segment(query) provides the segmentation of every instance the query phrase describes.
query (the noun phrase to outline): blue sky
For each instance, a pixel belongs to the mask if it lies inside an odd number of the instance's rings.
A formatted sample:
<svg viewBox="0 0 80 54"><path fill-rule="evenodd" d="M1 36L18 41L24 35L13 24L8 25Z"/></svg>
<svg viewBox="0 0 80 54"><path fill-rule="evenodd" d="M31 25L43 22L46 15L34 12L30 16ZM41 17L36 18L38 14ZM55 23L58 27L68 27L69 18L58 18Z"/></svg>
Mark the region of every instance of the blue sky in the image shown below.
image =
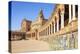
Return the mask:
<svg viewBox="0 0 80 54"><path fill-rule="evenodd" d="M25 18L28 20L34 21L37 17L40 9L44 10L43 11L44 16L47 20L51 15L51 14L55 7L55 4L43 3L39 3L27 2L23 2L13 1L11 4L12 9L11 10L11 30L17 30L21 28L21 21Z"/></svg>

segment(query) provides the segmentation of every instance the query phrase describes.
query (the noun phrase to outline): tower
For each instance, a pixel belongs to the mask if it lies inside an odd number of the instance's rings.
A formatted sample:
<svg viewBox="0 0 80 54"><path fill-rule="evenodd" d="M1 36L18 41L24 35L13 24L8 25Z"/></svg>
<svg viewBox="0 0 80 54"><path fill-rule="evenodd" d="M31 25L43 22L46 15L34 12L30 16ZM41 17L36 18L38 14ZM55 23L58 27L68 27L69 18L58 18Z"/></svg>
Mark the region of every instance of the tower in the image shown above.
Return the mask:
<svg viewBox="0 0 80 54"><path fill-rule="evenodd" d="M44 20L44 17L42 9L40 9L40 11L38 15L38 20Z"/></svg>
<svg viewBox="0 0 80 54"><path fill-rule="evenodd" d="M31 21L27 20L24 18L21 24L21 31L24 32L30 31L30 29Z"/></svg>

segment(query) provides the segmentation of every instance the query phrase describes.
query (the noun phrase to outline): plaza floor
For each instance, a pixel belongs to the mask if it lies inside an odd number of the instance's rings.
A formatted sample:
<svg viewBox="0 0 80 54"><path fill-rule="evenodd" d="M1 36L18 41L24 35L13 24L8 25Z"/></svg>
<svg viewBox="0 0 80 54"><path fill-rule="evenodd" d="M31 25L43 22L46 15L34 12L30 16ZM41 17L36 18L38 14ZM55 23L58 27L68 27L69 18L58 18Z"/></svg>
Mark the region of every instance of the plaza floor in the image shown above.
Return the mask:
<svg viewBox="0 0 80 54"><path fill-rule="evenodd" d="M19 41L12 41L12 45L11 43L12 48L12 52L16 53L19 52L27 52L40 51L46 51L50 50L49 45L47 42L36 40L21 40Z"/></svg>

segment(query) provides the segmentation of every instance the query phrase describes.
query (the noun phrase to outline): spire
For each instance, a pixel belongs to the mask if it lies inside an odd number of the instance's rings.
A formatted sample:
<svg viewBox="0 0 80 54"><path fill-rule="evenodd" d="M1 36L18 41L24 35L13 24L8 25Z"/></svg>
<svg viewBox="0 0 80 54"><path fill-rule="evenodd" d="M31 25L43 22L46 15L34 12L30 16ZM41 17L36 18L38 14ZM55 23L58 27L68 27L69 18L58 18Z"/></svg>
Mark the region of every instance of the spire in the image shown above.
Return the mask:
<svg viewBox="0 0 80 54"><path fill-rule="evenodd" d="M26 21L26 17L25 19L24 17L22 21Z"/></svg>
<svg viewBox="0 0 80 54"><path fill-rule="evenodd" d="M44 19L43 12L41 8L38 16L38 17Z"/></svg>

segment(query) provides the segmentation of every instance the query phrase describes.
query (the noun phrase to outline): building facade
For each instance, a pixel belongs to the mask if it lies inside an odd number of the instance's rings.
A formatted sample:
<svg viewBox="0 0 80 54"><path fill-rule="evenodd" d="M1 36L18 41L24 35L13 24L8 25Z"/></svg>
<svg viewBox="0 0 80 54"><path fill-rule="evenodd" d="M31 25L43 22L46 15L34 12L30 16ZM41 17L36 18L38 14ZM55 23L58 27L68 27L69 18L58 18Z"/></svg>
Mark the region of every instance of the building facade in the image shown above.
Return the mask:
<svg viewBox="0 0 80 54"><path fill-rule="evenodd" d="M66 4L57 4L54 11L52 13L49 19L45 19L43 13L43 12L41 9L38 16L36 20L35 21L31 21L24 19L23 20L21 25L21 29L20 32L24 32L25 33L24 37L25 35L25 39L34 39L48 42L50 44L51 48L51 49L56 50L65 49L69 49L78 48L78 6L76 5L68 4L70 5ZM11 38L15 39L13 37ZM11 35L13 36L15 35Z"/></svg>

